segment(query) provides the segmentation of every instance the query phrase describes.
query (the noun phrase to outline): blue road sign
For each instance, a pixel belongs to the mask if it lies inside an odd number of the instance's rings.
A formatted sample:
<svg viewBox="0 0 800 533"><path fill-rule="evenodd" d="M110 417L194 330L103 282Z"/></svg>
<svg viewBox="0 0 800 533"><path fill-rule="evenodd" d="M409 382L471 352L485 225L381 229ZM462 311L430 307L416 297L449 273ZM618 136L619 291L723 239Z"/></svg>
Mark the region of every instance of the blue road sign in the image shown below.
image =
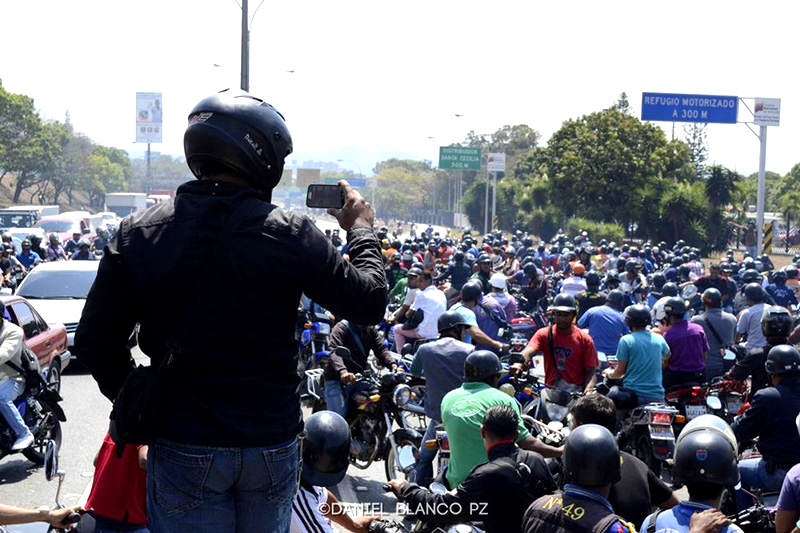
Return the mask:
<svg viewBox="0 0 800 533"><path fill-rule="evenodd" d="M679 122L720 123L736 123L738 110L738 96L724 96L662 93L643 93L641 120Z"/></svg>
<svg viewBox="0 0 800 533"><path fill-rule="evenodd" d="M366 185L366 179L354 178L347 180L349 184L353 187L365 187Z"/></svg>

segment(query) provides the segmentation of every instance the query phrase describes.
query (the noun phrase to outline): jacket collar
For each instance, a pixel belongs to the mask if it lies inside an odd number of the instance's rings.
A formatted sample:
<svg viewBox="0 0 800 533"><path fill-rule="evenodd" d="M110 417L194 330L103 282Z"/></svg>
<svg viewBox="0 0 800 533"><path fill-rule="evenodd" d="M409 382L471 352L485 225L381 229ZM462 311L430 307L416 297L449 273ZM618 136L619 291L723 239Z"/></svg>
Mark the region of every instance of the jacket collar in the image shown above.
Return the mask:
<svg viewBox="0 0 800 533"><path fill-rule="evenodd" d="M516 448L516 446L513 440L504 440L493 444L487 451L487 456L490 462L498 458L512 455Z"/></svg>
<svg viewBox="0 0 800 533"><path fill-rule="evenodd" d="M228 182L207 180L196 180L187 182L179 186L177 190L177 195L185 194L228 197L240 196L251 197L264 200L263 196L253 188Z"/></svg>

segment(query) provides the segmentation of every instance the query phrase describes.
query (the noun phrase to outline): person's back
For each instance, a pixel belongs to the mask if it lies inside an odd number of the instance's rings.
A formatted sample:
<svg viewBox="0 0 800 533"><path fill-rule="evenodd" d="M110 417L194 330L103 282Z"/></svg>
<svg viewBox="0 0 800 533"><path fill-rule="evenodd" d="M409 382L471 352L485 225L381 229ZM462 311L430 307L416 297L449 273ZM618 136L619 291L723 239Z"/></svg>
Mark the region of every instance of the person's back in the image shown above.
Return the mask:
<svg viewBox="0 0 800 533"><path fill-rule="evenodd" d="M764 303L756 303L742 312L739 318L737 326L737 333L747 336L746 343L746 348L749 350L766 346L767 342L761 330L761 320L766 304Z"/></svg>
<svg viewBox="0 0 800 533"><path fill-rule="evenodd" d="M602 306L591 308L578 320L578 326L582 328L588 328L590 336L594 342L596 350L608 354L616 354L619 341L622 336L630 331L624 322L622 313L615 309L609 305L602 305Z"/></svg>
<svg viewBox="0 0 800 533"><path fill-rule="evenodd" d="M483 382L466 382L460 387L448 393L441 402L442 421L448 434L451 448L450 462L446 474L446 480L450 488L455 488L465 479L474 467L487 461L487 454L484 448L480 430L484 414L492 405L505 404L510 405L519 413L519 406L515 399ZM531 434L522 425L518 441L523 440Z"/></svg>
<svg viewBox="0 0 800 533"><path fill-rule="evenodd" d="M124 400L147 398L159 408L134 414L145 418L145 427L121 408L115 410L112 437L123 440L141 433L150 442L149 471L155 481L148 486L148 514L152 531L219 531L232 527L286 530L291 516L291 497L297 489L298 435L303 428L299 401L295 320L301 292L335 314L359 324L375 324L383 317L386 304L386 282L379 242L373 230L374 212L358 193L340 181L346 199L343 209L332 211L348 234L350 262L346 262L308 217L287 213L268 202L282 174L283 160L291 151L291 138L281 115L264 101L239 91L221 93L203 100L193 109L184 140L187 164L198 179L178 188L176 198L125 218L101 261L75 336L75 354L91 371L105 397L115 399L122 388ZM134 366L127 344L135 324L139 324L138 344L161 374L155 399L144 390L121 387ZM201 499L192 497L191 479L198 474L205 480ZM192 462L174 460L184 456L196 457ZM201 289L212 284L212 293Z"/></svg>
<svg viewBox="0 0 800 533"><path fill-rule="evenodd" d="M420 375L424 375L426 382L426 392L424 405L427 416L435 420L441 420L440 406L445 395L451 391L461 386L463 382L463 370L465 358L476 348L474 346L450 337L444 337L437 340L424 344L418 349L412 369L412 374L420 364Z"/></svg>
<svg viewBox="0 0 800 533"><path fill-rule="evenodd" d="M704 371L705 366L704 354L708 349L708 345L703 328L696 324L691 323L686 320L682 320L672 324L664 334L664 338L669 346L671 354L668 368L675 371L691 373Z"/></svg>
<svg viewBox="0 0 800 533"><path fill-rule="evenodd" d="M496 300L487 295L481 298L480 302L476 305L472 309L475 314L478 327L492 339L498 341L502 339L499 334L500 329L509 322L504 310Z"/></svg>
<svg viewBox="0 0 800 533"><path fill-rule="evenodd" d="M581 293L576 296L576 300L578 304L578 318L582 317L590 309L601 306L606 302L607 297L606 293L591 289L584 293Z"/></svg>
<svg viewBox="0 0 800 533"><path fill-rule="evenodd" d="M709 308L704 313L692 317L691 322L700 325L704 329L709 346L709 354L707 362L706 377L711 378L721 375L724 371L723 350L733 346L735 342L736 324L736 319L732 314L725 312L718 308Z"/></svg>
<svg viewBox="0 0 800 533"><path fill-rule="evenodd" d="M663 401L665 391L662 382L662 362L669 352L667 344L663 337L651 333L643 328L621 338L617 352L618 361L626 363L624 382L624 387L635 392L641 403L648 401Z"/></svg>

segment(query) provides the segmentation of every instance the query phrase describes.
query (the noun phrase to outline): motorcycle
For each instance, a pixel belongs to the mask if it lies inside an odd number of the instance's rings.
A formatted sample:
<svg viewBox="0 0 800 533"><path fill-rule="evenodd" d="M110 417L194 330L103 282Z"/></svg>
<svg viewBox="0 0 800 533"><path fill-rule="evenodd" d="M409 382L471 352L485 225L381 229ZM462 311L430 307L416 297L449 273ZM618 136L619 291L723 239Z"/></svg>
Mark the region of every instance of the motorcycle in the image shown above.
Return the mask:
<svg viewBox="0 0 800 533"><path fill-rule="evenodd" d="M674 452L675 442L675 436L672 425L674 417L679 413L674 407L657 404L652 404L634 408L626 418L624 418L618 434L618 441L620 449L628 451L644 462L653 473L660 477L664 467L668 466Z"/></svg>
<svg viewBox="0 0 800 533"><path fill-rule="evenodd" d="M408 383L412 379L409 375L402 373L386 373L379 375L368 365L358 373L350 391L346 418L351 430L350 464L360 469L366 469L376 460L384 460L385 472L388 480L409 476L414 470L422 442L422 434L415 429L408 426L402 409L412 401L412 391ZM361 367L353 360L349 349L337 346L335 353L356 367Z"/></svg>
<svg viewBox="0 0 800 533"><path fill-rule="evenodd" d="M60 496L63 483L65 476L65 472L58 469L58 448L55 441L49 440L45 445L45 449L43 461L45 469L45 478L49 482L56 478L58 482L55 498L55 509L62 509L65 507L60 500ZM66 529L55 528L52 526L45 526L40 523L32 523L28 524L11 526L7 528L0 526L0 533L41 533L45 531L49 532L60 533L67 531ZM81 514L75 513L70 513L64 522L68 524L75 524L79 522L81 518Z"/></svg>
<svg viewBox="0 0 800 533"><path fill-rule="evenodd" d="M673 407L679 412L673 418L673 430L676 437L678 436L687 422L701 415L709 413L709 409L716 410L720 409L719 399L715 397L707 401L707 396L706 389L700 385L687 384L674 386L666 392L666 404Z"/></svg>
<svg viewBox="0 0 800 533"><path fill-rule="evenodd" d="M471 523L462 523L442 525L443 524L429 524L425 523L424 519L416 519L409 517L405 521L399 520L391 520L381 519L372 521L368 528L369 533L483 533L483 530ZM435 482L431 484L430 491L439 494L447 493L447 489L439 483ZM384 491L390 492L393 490L389 484L383 486Z"/></svg>
<svg viewBox="0 0 800 533"><path fill-rule="evenodd" d="M731 424L736 416L742 415L749 405L746 401L748 394L748 385L744 382L717 377L710 382L707 389L707 405L713 414L722 418L727 422Z"/></svg>
<svg viewBox="0 0 800 533"><path fill-rule="evenodd" d="M58 382L49 383L38 371L27 372L26 388L22 395L16 399L14 403L26 424L35 437L32 445L20 451L27 459L39 466L44 465L47 445L51 440L55 442L56 446L60 446L62 437L61 422L66 421L66 417L59 403L62 399L58 392ZM0 416L0 458L19 452L11 450L16 438L15 433L4 419Z"/></svg>
<svg viewBox="0 0 800 533"><path fill-rule="evenodd" d="M320 367L321 360L330 354L328 347L329 338L331 327L328 316L318 312L308 311L300 315L303 319L300 337L298 363L300 376L305 378L306 384L299 389L308 391L301 395L301 403L315 411L319 410L320 395L316 392L322 390L323 371Z"/></svg>

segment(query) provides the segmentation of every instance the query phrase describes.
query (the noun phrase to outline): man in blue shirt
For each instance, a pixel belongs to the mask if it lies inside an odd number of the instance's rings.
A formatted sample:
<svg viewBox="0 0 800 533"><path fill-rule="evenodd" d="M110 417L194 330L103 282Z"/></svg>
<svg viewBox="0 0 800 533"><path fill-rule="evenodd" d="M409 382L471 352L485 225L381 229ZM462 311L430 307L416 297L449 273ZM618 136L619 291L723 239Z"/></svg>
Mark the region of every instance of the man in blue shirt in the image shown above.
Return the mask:
<svg viewBox="0 0 800 533"><path fill-rule="evenodd" d="M671 509L651 514L643 522L640 531L650 533L690 533L694 515L719 508L723 491L739 482L739 473L736 462L737 456L735 440L729 428L724 430L715 426L688 428L677 438L673 471L674 478L677 483L686 485L689 495L689 501L680 503ZM712 529L721 533L736 533L742 531L735 525ZM721 428L726 424L718 418Z"/></svg>
<svg viewBox="0 0 800 533"><path fill-rule="evenodd" d="M480 282L473 280L464 285L461 290L461 302L455 304L449 309L461 315L467 325L463 340L467 343L471 343L477 346L484 346L498 352L502 350L503 344L498 341L493 339L483 331L477 318L475 310L483 299L482 288Z"/></svg>
<svg viewBox="0 0 800 533"><path fill-rule="evenodd" d="M781 270L773 273L773 283L767 286L766 289L767 293L774 299L775 304L787 308L791 313L792 311L791 306L797 306L798 302L794 290L786 285L787 279L787 275L785 271Z"/></svg>
<svg viewBox="0 0 800 533"><path fill-rule="evenodd" d="M663 362L669 355L669 348L663 336L652 334L646 329L650 322L650 312L646 305L640 304L627 308L624 315L626 323L633 332L621 338L617 351L617 367L604 371L604 376L613 379L623 379L624 388L636 393L639 406L653 402L664 402L664 391L662 383L662 372Z"/></svg>
<svg viewBox="0 0 800 533"><path fill-rule="evenodd" d="M22 252L16 256L17 260L23 265L26 270L30 270L35 265L41 261L41 257L36 252L32 251L31 243L28 239L22 240Z"/></svg>
<svg viewBox="0 0 800 533"><path fill-rule="evenodd" d="M630 332L625 322L621 311L625 297L623 292L617 289L609 293L605 305L589 309L578 321L578 326L583 329L587 328L598 352L602 352L609 355L617 353L617 348L621 337Z"/></svg>

